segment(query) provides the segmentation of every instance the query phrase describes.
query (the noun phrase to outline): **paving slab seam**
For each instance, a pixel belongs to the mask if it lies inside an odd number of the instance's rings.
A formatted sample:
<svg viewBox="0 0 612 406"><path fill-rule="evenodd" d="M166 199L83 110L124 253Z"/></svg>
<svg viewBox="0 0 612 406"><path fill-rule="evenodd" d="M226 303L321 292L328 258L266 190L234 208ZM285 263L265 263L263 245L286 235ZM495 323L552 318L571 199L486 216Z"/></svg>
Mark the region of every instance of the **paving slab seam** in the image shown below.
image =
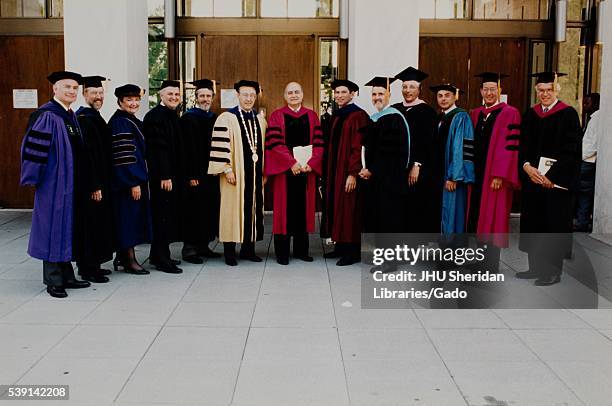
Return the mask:
<svg viewBox="0 0 612 406"><path fill-rule="evenodd" d="M495 312L492 313L501 320L501 322L507 325L512 333L537 359L547 369L577 398L584 406L589 406L570 386L544 359L542 359L536 351L518 334L515 332L519 329L514 329L510 327L500 315Z"/></svg>
<svg viewBox="0 0 612 406"><path fill-rule="evenodd" d="M257 295L257 298L254 304L251 315L242 353L241 356L236 375L236 379L234 385L229 405L233 405L236 392L237 388L242 366L251 331L253 325L253 321L259 300L264 278L266 272L268 260L270 255L270 248L272 243L273 237L271 234L267 246L266 254L265 258L263 262L263 270L259 284Z"/></svg>

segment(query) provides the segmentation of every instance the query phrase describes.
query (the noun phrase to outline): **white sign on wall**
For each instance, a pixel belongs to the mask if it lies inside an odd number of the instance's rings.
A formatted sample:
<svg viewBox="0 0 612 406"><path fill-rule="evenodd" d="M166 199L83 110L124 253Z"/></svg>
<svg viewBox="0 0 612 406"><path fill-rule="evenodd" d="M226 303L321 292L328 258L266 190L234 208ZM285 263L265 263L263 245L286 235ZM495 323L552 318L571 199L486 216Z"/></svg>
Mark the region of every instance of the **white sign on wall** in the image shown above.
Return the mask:
<svg viewBox="0 0 612 406"><path fill-rule="evenodd" d="M38 102L37 89L13 89L13 108L18 109L34 109L38 108Z"/></svg>
<svg viewBox="0 0 612 406"><path fill-rule="evenodd" d="M232 108L238 105L238 99L236 90L232 88L233 89L221 89L221 108L226 109Z"/></svg>

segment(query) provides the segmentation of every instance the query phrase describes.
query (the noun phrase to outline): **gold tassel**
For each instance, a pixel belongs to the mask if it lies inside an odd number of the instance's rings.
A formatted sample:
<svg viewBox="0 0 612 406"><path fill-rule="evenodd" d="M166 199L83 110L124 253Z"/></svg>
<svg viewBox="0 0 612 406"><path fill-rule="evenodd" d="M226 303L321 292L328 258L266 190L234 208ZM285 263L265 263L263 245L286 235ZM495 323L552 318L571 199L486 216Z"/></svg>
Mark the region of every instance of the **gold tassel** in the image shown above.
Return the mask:
<svg viewBox="0 0 612 406"><path fill-rule="evenodd" d="M501 96L502 92L501 87L501 75L498 75L498 82L497 80L498 90L497 94L498 98L497 99L498 103L501 102Z"/></svg>

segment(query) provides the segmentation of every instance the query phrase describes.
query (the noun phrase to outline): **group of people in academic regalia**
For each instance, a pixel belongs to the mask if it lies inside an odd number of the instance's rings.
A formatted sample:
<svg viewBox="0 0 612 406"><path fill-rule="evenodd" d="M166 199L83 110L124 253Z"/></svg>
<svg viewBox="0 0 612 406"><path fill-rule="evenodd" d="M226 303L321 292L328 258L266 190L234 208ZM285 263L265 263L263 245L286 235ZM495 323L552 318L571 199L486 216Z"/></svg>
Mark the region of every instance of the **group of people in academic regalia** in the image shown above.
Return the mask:
<svg viewBox="0 0 612 406"><path fill-rule="evenodd" d="M522 187L520 248L529 253L529 270L516 275L542 286L559 283L563 259L571 249L573 188L580 171L582 133L576 110L558 100L558 72L536 73L537 104L523 115L501 100L503 73L485 72L480 75L483 104L469 113L455 105L462 91L450 82L431 86L440 114L419 97L427 74L411 66L393 77L376 77L365 85L372 87L371 100L377 112L371 116L353 102L359 88L353 81L337 79L331 84L337 109L321 124L316 113L303 105L304 91L300 83L290 82L285 89L286 105L271 114L268 121L254 109L261 89L256 81L242 80L234 84L239 105L217 116L211 110L218 82L209 79L195 80L196 106L179 115L182 85L179 81L164 80L159 93L160 103L139 120L136 116L144 90L130 83L115 89L118 108L107 124L99 113L104 101L104 78L63 71L49 75L55 97L31 115L23 143L21 183L36 188L29 254L43 261L43 280L51 297L67 297L66 290L109 281L110 271L100 267L116 253L113 268L137 275L150 273L137 261L135 246L151 242L149 263L165 273L181 273L180 261L171 257L169 244L183 241L182 260L200 265L206 257L220 257L208 247L217 236L222 245L225 264L236 267L239 260L262 262L254 247L264 233L264 185L269 181L273 207L274 248L278 264L287 265L291 256L310 263L309 234L314 232L319 180L322 200L321 236L332 240L334 248L323 256L336 259L339 267L361 261L361 234L366 231L380 236L380 244L402 243L388 236L402 233L439 235L438 244L456 246L453 236L474 232L478 245L489 245L489 270L497 270L501 248L508 247L509 218L514 191ZM403 101L390 106L390 84L401 80ZM74 113L71 108L81 84L86 105ZM76 280L71 262L76 261L81 280ZM432 242L417 238L417 244Z"/></svg>

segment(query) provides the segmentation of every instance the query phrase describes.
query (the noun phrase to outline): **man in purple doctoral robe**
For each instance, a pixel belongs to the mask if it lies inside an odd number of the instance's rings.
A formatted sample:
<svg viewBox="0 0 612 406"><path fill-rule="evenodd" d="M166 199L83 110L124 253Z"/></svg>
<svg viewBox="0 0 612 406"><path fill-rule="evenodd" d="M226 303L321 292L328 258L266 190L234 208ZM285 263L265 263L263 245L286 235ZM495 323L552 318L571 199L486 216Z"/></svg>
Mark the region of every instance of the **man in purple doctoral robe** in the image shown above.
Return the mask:
<svg viewBox="0 0 612 406"><path fill-rule="evenodd" d="M73 218L74 162L72 152L73 147L83 143L76 115L70 108L77 96L81 75L71 72L61 71L49 74L48 79L53 85L54 98L31 115L21 149L21 185L33 185L36 189L28 254L43 261L43 281L47 286L47 291L51 296L59 298L67 297L66 288L82 288L91 286L89 282L76 280L71 263L73 256Z"/></svg>

